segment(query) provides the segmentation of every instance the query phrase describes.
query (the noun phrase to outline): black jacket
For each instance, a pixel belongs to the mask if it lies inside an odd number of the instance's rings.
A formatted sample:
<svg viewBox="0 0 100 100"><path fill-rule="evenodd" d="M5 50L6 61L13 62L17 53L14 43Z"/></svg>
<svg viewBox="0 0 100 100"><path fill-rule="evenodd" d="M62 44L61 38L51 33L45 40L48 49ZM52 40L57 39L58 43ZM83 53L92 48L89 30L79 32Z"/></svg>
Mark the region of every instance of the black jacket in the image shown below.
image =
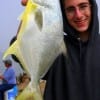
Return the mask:
<svg viewBox="0 0 100 100"><path fill-rule="evenodd" d="M44 96L44 100L100 100L100 40L99 29L97 13L97 6L95 0L90 0L90 1L92 5L92 21L89 29L90 33L90 36L88 41L86 42L82 42L82 41L78 39L77 33L68 25L67 20L65 20L65 16L63 13L64 27L64 31L68 34L64 36L64 39L66 44L67 52L66 56L62 54L57 57L57 58L50 69L45 78L47 79L47 82L45 91Z"/></svg>

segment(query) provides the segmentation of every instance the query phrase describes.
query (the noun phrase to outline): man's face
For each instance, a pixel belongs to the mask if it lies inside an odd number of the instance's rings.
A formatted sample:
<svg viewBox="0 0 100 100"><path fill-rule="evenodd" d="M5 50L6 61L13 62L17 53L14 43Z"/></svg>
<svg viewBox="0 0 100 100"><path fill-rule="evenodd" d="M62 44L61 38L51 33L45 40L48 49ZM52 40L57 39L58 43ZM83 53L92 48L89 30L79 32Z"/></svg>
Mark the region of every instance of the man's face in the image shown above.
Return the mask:
<svg viewBox="0 0 100 100"><path fill-rule="evenodd" d="M8 68L9 66L9 64L5 63L5 67Z"/></svg>
<svg viewBox="0 0 100 100"><path fill-rule="evenodd" d="M88 0L64 0L64 5L65 13L69 23L76 31L81 32L83 33L87 31L90 24L91 18L91 6Z"/></svg>

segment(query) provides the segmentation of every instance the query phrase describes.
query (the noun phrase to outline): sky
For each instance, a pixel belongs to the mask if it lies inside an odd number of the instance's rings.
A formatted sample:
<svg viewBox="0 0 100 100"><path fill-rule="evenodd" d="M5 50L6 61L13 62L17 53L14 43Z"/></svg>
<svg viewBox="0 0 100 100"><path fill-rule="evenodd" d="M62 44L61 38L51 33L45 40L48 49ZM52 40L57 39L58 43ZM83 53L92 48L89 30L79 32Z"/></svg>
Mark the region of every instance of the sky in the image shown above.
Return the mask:
<svg viewBox="0 0 100 100"><path fill-rule="evenodd" d="M10 40L16 35L20 20L19 22L18 17L23 11L24 9L24 7L20 4L21 0L0 0L0 52L6 52L4 51L8 48ZM100 1L100 0L96 0L98 5L100 6ZM100 15L100 7L99 8L99 17Z"/></svg>
<svg viewBox="0 0 100 100"><path fill-rule="evenodd" d="M8 48L9 44L9 43L13 36L14 37L16 35L18 27L20 21L18 20L18 16L23 12L24 8L20 3L21 0L0 0L0 52L3 52Z"/></svg>

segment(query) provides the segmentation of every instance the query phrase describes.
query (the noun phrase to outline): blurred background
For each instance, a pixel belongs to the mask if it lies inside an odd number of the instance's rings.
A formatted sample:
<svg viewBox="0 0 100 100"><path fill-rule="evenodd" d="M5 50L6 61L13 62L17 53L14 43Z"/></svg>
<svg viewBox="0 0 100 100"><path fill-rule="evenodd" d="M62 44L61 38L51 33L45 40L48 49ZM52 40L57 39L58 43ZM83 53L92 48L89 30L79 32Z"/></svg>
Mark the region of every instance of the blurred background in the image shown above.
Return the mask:
<svg viewBox="0 0 100 100"><path fill-rule="evenodd" d="M2 61L2 56L5 51L9 46L9 43L12 38L16 35L20 20L19 22L18 18L23 11L24 9L24 7L20 4L21 0L0 0L0 73L3 73L5 69L4 65ZM13 62L13 66L14 66L16 71L16 75L18 75L23 72L19 65L19 64L14 61Z"/></svg>

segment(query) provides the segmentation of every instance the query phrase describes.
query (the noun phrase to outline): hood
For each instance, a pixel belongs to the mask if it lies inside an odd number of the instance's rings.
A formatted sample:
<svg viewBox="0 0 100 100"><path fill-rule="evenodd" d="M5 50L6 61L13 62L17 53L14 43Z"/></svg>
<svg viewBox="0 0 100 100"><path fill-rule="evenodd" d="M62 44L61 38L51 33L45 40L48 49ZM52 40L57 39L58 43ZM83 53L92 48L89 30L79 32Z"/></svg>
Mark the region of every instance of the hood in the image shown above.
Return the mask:
<svg viewBox="0 0 100 100"><path fill-rule="evenodd" d="M98 8L96 2L96 0L90 0L91 5L92 5L91 9L92 13L92 20L89 28L90 32L90 36L89 39L90 41L92 37L93 39L92 40L96 39L95 38L99 33L99 26L98 13ZM63 24L64 32L67 33L68 36L75 38L79 37L78 36L77 32L75 32L75 30L69 25L65 15L64 12L63 4L63 0L60 0L62 13L63 19Z"/></svg>

